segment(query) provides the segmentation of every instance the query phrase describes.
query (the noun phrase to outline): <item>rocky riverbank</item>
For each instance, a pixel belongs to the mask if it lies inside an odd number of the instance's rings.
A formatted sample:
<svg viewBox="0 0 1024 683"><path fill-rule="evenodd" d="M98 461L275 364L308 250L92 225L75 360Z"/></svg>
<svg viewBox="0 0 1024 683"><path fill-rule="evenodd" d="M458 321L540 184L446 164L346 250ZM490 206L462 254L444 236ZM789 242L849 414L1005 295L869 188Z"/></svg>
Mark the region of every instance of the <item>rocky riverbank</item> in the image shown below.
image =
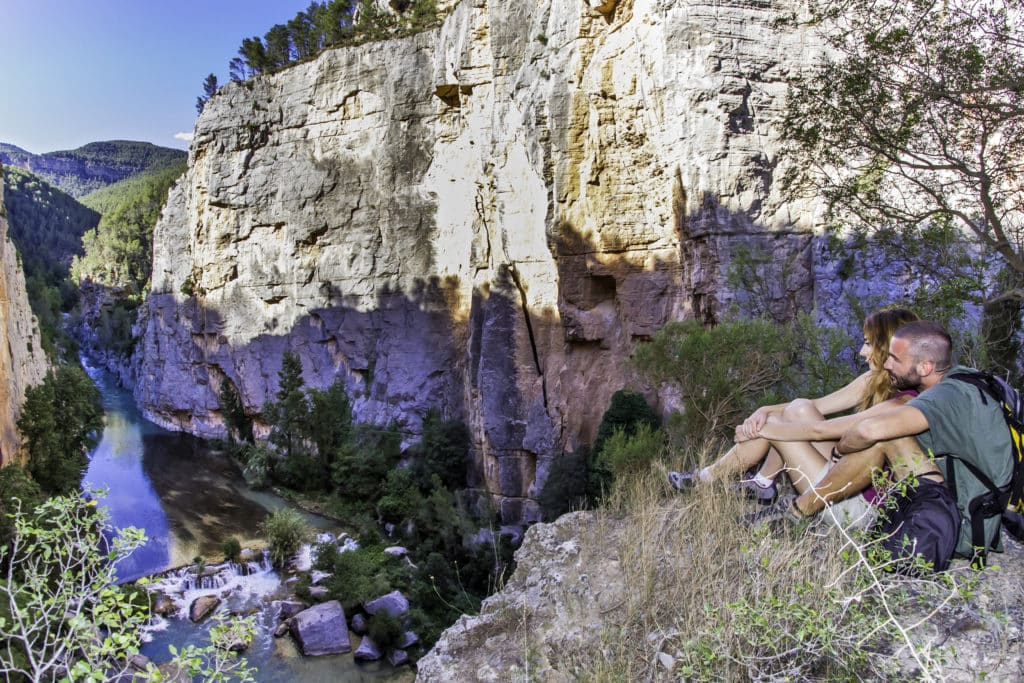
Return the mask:
<svg viewBox="0 0 1024 683"><path fill-rule="evenodd" d="M388 646L377 645L370 634L370 624L374 616L385 613L405 625L408 621L409 602L400 592L394 591L346 611L338 600L328 600L328 590L320 585L329 575L312 569L313 549L307 545L295 556L286 569L279 572L271 565L267 553L261 549L245 549L238 560L214 564L199 563L178 567L148 578L144 585L153 594L154 630L164 628L169 620L189 621L198 627L217 615L226 620L255 616L256 628L268 632L256 635L250 642L239 642L231 647L244 654L252 641L258 642L270 633L274 639L294 641L294 650L306 657L351 654L356 662L386 661L393 668L411 663L410 652L418 653L419 637L407 628ZM335 543L340 553L358 548L354 540L344 535L320 534L317 543ZM274 652L289 653L293 647L274 643Z"/></svg>

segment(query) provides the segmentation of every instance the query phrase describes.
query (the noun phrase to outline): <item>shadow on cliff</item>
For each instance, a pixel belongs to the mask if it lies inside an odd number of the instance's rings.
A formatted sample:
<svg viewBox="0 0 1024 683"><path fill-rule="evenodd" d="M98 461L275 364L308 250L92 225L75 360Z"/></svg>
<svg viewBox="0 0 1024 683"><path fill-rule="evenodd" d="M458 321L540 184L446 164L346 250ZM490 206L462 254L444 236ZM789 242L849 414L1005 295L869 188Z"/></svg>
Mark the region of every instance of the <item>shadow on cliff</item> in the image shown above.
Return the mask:
<svg viewBox="0 0 1024 683"><path fill-rule="evenodd" d="M708 195L692 217L683 213L684 197L677 202L675 242L658 233L641 239L584 234L566 221L549 227L548 246L555 268L557 296L550 293L551 269L539 262L491 261L470 284L453 276L416 279L407 290L389 285L376 289L372 308L329 282L322 285L322 306L310 310L285 329L277 329L273 318L268 330L235 347L225 337L226 322L245 306L276 306L284 297L268 288L261 301L241 295L218 308L199 298L164 292L151 295L148 339L142 348L163 353L163 357L143 359L142 377L150 382L136 394L169 426L214 436L223 424L217 397L224 382L229 382L242 398L248 413L258 420L262 404L276 392L283 352L290 351L301 357L306 385L321 389L343 380L360 421L398 425L409 441L419 437L421 419L431 407L469 424L477 453L470 484L501 499L503 520L530 518L524 507L535 496L553 457L588 446L615 390L643 385L627 361L637 343L649 338L669 320L692 316L712 325L724 315L720 298L724 267L740 244L766 249L777 256L760 266L767 269L810 258L810 236L753 233L748 218L732 216Z"/></svg>

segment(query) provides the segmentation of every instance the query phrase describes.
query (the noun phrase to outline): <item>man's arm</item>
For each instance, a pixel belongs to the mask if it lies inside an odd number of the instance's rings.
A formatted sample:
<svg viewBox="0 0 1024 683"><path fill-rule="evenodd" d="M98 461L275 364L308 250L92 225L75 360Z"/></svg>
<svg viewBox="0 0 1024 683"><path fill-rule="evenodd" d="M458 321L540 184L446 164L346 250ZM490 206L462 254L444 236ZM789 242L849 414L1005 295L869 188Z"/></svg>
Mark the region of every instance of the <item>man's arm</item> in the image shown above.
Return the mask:
<svg viewBox="0 0 1024 683"><path fill-rule="evenodd" d="M918 408L908 405L904 405L858 422L845 432L836 447L837 452L841 454L857 452L870 447L879 442L922 433L929 428L927 418Z"/></svg>

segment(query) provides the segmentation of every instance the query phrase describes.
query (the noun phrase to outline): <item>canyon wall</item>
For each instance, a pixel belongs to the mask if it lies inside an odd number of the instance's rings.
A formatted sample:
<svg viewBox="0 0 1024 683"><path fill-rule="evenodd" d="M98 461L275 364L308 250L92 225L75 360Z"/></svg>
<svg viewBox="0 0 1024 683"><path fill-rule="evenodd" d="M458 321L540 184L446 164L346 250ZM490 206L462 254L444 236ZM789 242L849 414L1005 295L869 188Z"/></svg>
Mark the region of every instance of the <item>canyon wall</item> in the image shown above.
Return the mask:
<svg viewBox="0 0 1024 683"><path fill-rule="evenodd" d="M400 421L412 441L430 406L469 424L478 464L473 483L493 495L505 521L530 521L538 516L534 501L553 457L589 445L612 393L625 386L643 388L628 362L634 347L672 319L716 320L731 302L723 271L737 245L762 248L789 274L767 304L780 314L813 301L811 211L781 197L777 132L788 76L809 63L817 48L802 31L777 27L776 19L797 8L789 1L539 0L515 3L463 0L452 8L441 28L407 38L329 51L275 75L228 85L209 101L197 123L187 173L174 189L155 231L151 297L139 328L136 393L148 416L166 426L205 435L223 434L217 396L222 383L231 381L254 416L276 389L283 350L299 354L309 386L345 382L360 421Z"/></svg>
<svg viewBox="0 0 1024 683"><path fill-rule="evenodd" d="M42 346L38 324L29 306L24 277L18 253L8 236L8 222L3 200L3 183L0 181L0 330L3 334L0 350L0 467L17 458L21 445L16 425L24 400L25 389L42 382L49 366Z"/></svg>

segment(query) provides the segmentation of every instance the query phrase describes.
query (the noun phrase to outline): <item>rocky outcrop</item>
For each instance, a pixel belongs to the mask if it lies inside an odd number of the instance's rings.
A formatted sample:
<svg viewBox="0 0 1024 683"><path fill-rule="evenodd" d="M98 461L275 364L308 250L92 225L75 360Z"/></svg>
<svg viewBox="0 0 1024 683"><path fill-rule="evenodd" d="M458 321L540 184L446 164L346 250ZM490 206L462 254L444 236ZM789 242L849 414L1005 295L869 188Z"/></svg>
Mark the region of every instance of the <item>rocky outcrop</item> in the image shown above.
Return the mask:
<svg viewBox="0 0 1024 683"><path fill-rule="evenodd" d="M20 442L16 424L20 415L26 389L42 382L48 368L48 362L42 347L38 324L29 306L24 277L19 256L8 236L7 214L3 202L3 186L0 182L0 330L3 342L0 346L0 466L12 461L19 454Z"/></svg>
<svg viewBox="0 0 1024 683"><path fill-rule="evenodd" d="M737 245L760 246L790 278L767 304L783 313L812 300L810 210L783 200L776 180L783 167L776 132L788 76L808 62L814 47L801 31L776 27L776 19L797 7L789 2L678 0L504 2L465 0L454 5L441 27L412 37L334 50L275 75L228 85L208 102L195 130L187 175L173 190L155 233L151 296L140 328L138 398L148 417L165 426L211 436L224 433L217 398L222 383L231 382L254 417L275 390L284 350L299 354L310 387L345 382L359 421L401 422L415 440L422 415L432 406L468 422L478 465L472 483L495 498L504 522L531 521L539 516L534 500L555 457L590 444L613 392L639 382L627 361L636 345L674 318L715 320L730 300L723 271Z"/></svg>
<svg viewBox="0 0 1024 683"><path fill-rule="evenodd" d="M517 568L503 589L485 600L478 615L465 615L445 631L430 652L417 662L417 681L424 683L456 681L498 682L526 677L546 681L586 680L610 660L628 660L647 672L634 680L689 680L695 678L677 666L673 645L693 637L692 633L675 631L690 622L664 597L673 581L719 590L705 567L693 566L691 560L712 549L728 553L732 543L721 539L692 537L693 505L666 506L658 511L645 510L645 517L572 512L551 523L531 526L516 556ZM956 560L950 575L978 580L962 600L952 599L943 581L929 587L908 578L902 588L919 596L917 611L895 615L909 630L911 641L941 663L940 680L974 682L983 671L990 680L1020 680L1024 669L1024 641L1021 626L1024 615L1024 546L1005 535L1006 553L989 558L993 566L981 573L969 568L966 560ZM877 655L902 671L891 671L897 680L923 677L917 662L896 647L879 649ZM652 525L671 537L644 538L637 531L661 515L665 526ZM645 551L657 556L657 568L637 559ZM651 632L625 635L629 628L639 626ZM805 543L821 543L808 534ZM647 604L651 612L638 616Z"/></svg>
<svg viewBox="0 0 1024 683"><path fill-rule="evenodd" d="M197 623L203 620L217 608L220 604L221 600L218 596L212 595L205 595L197 598L192 602L189 608L189 618L193 623Z"/></svg>

